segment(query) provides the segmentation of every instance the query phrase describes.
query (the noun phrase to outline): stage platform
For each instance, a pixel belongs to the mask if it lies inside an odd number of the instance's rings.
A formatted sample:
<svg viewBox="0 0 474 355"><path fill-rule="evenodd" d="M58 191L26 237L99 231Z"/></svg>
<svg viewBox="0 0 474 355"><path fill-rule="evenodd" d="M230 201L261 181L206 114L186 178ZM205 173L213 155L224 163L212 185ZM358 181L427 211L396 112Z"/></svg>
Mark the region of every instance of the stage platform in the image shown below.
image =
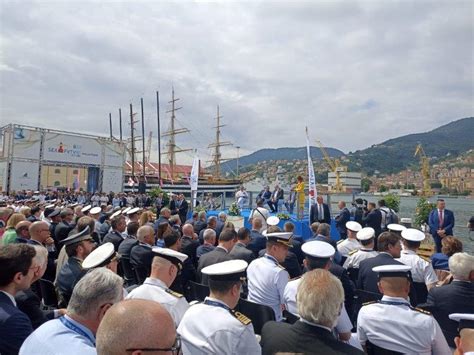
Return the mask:
<svg viewBox="0 0 474 355"><path fill-rule="evenodd" d="M290 220L280 220L279 227L282 228L286 222L292 222L295 226L295 235L301 237L305 240L311 237L312 233L309 226L309 216L307 215L304 216L303 220L298 220L294 214L290 216ZM251 226L249 222L249 216L252 210L250 209L245 209L241 211L241 215L244 219L244 226L251 229ZM331 221L331 239L338 241L341 238L336 228L334 218ZM207 211L207 216L217 216L220 212L224 212L228 215L228 209L224 210L215 210ZM270 215L277 215L277 213L270 213Z"/></svg>

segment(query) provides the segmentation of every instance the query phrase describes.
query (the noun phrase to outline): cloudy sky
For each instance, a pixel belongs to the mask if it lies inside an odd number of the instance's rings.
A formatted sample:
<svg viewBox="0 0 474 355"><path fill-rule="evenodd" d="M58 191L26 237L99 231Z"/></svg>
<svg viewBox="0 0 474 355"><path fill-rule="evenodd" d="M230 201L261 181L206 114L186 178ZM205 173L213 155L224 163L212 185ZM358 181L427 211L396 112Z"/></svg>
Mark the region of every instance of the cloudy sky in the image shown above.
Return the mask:
<svg viewBox="0 0 474 355"><path fill-rule="evenodd" d="M304 126L309 126L311 139L319 139L326 145L349 152L405 134L430 130L456 119L473 115L473 23L474 3L470 1L287 1L216 2L100 1L0 1L0 124L15 123L108 136L108 113L113 112L114 134L118 136L118 109L122 108L124 118L128 115L130 102L139 111L140 96L145 100L146 133L151 130L156 137L156 90L160 91L162 131L169 125L165 102L169 100L173 85L183 107L178 113L179 124L190 129L192 134L178 138L180 146L197 148L204 159L208 153L207 145L214 139L216 105L220 105L224 123L223 137L241 147L241 155L266 147L299 146L304 145ZM227 149L227 157L236 157L236 147ZM124 123L124 131L128 135L129 127Z"/></svg>

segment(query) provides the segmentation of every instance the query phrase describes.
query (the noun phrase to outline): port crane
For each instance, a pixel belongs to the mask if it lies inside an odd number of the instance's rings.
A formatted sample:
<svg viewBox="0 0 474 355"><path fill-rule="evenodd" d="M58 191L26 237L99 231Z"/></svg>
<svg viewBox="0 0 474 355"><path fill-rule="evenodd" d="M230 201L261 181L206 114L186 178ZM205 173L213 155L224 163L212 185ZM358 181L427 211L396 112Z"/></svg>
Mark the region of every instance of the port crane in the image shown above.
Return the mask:
<svg viewBox="0 0 474 355"><path fill-rule="evenodd" d="M342 183L341 178L341 172L343 172L347 171L347 167L341 164L339 159L335 158L334 160L332 159L331 158L322 144L319 140L315 140L318 145L329 167L335 175L336 181L334 188L334 192L339 193L345 192L345 189Z"/></svg>
<svg viewBox="0 0 474 355"><path fill-rule="evenodd" d="M414 157L419 156L420 158L420 163L422 179L423 184L422 193L423 196L431 196L432 194L430 183L430 172L429 159L426 155L424 150L421 144L418 144L415 151Z"/></svg>

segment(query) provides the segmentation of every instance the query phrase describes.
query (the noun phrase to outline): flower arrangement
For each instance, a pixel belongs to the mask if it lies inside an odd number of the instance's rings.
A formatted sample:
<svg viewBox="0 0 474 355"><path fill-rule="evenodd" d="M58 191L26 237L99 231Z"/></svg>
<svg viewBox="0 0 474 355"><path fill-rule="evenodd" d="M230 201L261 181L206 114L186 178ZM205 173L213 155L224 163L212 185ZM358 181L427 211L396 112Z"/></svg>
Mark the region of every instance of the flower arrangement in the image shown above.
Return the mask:
<svg viewBox="0 0 474 355"><path fill-rule="evenodd" d="M232 203L229 209L229 213L227 213L231 216L240 216L241 214L241 212L238 206L237 207L237 203L233 202L235 203Z"/></svg>
<svg viewBox="0 0 474 355"><path fill-rule="evenodd" d="M276 216L281 220L288 220L290 219L290 215L286 213L280 212L282 213L278 213Z"/></svg>

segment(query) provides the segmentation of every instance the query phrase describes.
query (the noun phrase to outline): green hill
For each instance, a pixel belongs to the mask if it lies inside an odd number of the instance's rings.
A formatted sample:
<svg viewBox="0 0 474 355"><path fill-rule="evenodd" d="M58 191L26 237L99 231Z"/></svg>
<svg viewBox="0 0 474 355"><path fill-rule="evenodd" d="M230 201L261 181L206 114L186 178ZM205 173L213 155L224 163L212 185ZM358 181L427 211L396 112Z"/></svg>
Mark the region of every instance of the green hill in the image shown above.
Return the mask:
<svg viewBox="0 0 474 355"><path fill-rule="evenodd" d="M383 174L389 174L398 172L412 165L418 165L419 161L419 157L413 157L417 144L421 143L427 156L431 158L432 162L442 160L449 156L457 156L470 149L474 149L474 117L470 117L454 121L425 133L412 134L388 140L380 144L374 145L372 147L357 151L348 155L350 161L349 165L349 169L353 171L363 171L371 175L377 170Z"/></svg>
<svg viewBox="0 0 474 355"><path fill-rule="evenodd" d="M245 167L250 165L254 165L260 162L266 161L287 160L289 161L294 160L303 160L307 158L306 147L300 147L294 148L286 147L284 148L270 149L268 148L259 150L249 155L240 157L239 162L240 168ZM237 167L237 159L233 159L221 164L221 168L223 172L235 172ZM310 147L310 152L312 159L322 159L322 154L319 148L315 147ZM333 148L326 148L328 154L332 157L339 157L345 154L341 151Z"/></svg>

